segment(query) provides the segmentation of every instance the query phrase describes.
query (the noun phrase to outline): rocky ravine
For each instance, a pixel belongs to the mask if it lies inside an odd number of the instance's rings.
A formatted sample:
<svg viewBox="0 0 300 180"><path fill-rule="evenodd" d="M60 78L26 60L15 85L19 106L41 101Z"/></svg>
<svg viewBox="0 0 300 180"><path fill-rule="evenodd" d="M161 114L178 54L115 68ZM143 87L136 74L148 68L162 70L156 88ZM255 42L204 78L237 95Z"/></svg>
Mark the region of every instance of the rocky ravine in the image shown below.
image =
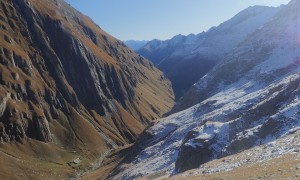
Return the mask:
<svg viewBox="0 0 300 180"><path fill-rule="evenodd" d="M52 173L53 177L56 177L51 168L58 172L57 176L65 176L72 175L72 169L66 164L73 159L78 159L73 168L81 169L87 166L107 150L134 142L137 137L152 119L156 119L169 110L173 105L173 95L170 83L161 72L145 59L133 52L122 43L103 31L88 18L75 10L62 0L4 0L0 4L0 140L1 178L11 178L30 177L41 178Z"/></svg>
<svg viewBox="0 0 300 180"><path fill-rule="evenodd" d="M248 38L229 54L225 58L194 86L176 108L189 108L159 120L141 136L128 156L110 176L116 179L128 179L140 177L147 177L152 179L170 176L196 168L195 172L205 173L230 170L240 165L227 163L228 167L223 169L219 167L210 166L211 161L247 151L253 153L253 164L292 152L299 153L300 107L300 50L299 32L300 22L300 1L293 0L276 14L272 20L255 33L251 34ZM296 177L294 173L290 176Z"/></svg>

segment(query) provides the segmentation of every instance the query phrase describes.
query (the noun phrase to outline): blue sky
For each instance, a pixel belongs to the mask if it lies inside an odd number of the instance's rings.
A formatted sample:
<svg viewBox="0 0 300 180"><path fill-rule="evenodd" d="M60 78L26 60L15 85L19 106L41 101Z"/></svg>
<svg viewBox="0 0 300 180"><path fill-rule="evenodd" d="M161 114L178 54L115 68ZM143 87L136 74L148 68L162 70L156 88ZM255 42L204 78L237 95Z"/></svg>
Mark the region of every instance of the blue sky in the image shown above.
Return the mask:
<svg viewBox="0 0 300 180"><path fill-rule="evenodd" d="M90 17L104 30L115 37L121 40L150 40L155 38L165 40L163 39L168 39L178 34L186 35L192 33L196 34L208 30L211 26L216 26L229 19L242 10L250 6L256 5L277 6L281 4L287 4L290 0L64 0L80 11Z"/></svg>

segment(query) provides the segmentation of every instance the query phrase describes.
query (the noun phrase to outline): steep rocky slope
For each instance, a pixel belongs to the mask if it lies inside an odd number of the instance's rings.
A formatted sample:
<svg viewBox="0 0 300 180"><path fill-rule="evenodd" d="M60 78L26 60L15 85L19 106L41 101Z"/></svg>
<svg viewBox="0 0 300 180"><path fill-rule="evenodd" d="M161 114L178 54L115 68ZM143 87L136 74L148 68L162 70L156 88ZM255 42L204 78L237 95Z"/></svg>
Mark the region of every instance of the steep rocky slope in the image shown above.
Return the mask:
<svg viewBox="0 0 300 180"><path fill-rule="evenodd" d="M299 44L298 36L298 31L300 25L297 12L297 5L293 10L291 6L285 7L275 15L272 21L268 23L262 28L255 33L249 36L236 48L205 76L192 86L187 93L174 109L175 113L177 111L183 110L194 105L215 94L227 86L242 80L245 79L254 79L259 80L268 84L272 78L277 77L288 72L290 68L299 66L299 52L298 48ZM294 2L289 3L293 4Z"/></svg>
<svg viewBox="0 0 300 180"><path fill-rule="evenodd" d="M137 51L140 54L153 62L158 68L162 70L171 81L177 100L184 95L187 90L202 77L221 59L247 37L247 36L263 26L266 22L270 21L280 8L276 8L259 6L253 6L242 11L232 18L216 27L211 28L210 30L196 35L192 34L187 36L179 35L165 41L155 40L149 42L144 47Z"/></svg>
<svg viewBox="0 0 300 180"><path fill-rule="evenodd" d="M204 77L198 82L181 103L181 108L186 107L190 108L159 120L143 134L131 151L132 152L110 176L117 178L128 178L145 177L156 178L173 175L195 168L200 169L195 171L201 173L212 173L234 169L247 162L253 164L294 152L299 154L300 146L299 142L300 122L300 50L299 32L300 24L300 1L293 0L276 14L272 20L259 30L249 36ZM210 162L216 159L228 157L245 151L249 153L237 162L230 161L214 166ZM296 174L291 174L293 178Z"/></svg>
<svg viewBox="0 0 300 180"><path fill-rule="evenodd" d="M169 82L160 71L145 59L133 52L122 43L103 31L87 17L78 12L61 0L6 0L0 2L0 140L1 178L12 178L31 177L42 178L42 175L51 173L51 169L55 171L65 171L56 174L63 177L74 173L67 163L75 168L83 168L104 154L107 150L133 142L152 119L156 119L169 110L173 105L173 94Z"/></svg>

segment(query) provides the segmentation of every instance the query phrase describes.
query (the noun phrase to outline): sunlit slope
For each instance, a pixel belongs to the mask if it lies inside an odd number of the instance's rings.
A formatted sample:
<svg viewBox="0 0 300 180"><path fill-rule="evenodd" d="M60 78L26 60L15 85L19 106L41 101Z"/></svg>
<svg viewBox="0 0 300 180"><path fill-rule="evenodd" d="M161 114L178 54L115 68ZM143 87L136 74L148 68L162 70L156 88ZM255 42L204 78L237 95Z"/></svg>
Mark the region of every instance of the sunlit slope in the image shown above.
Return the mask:
<svg viewBox="0 0 300 180"><path fill-rule="evenodd" d="M0 123L0 156L3 160L1 164L0 173L8 175L3 177L11 177L34 176L49 175L48 165L56 171L65 171L58 176L63 177L74 173L68 162L78 158L82 163L77 164L75 169L79 167L84 168L88 166L109 149L132 143L152 119L156 119L169 110L173 105L173 93L169 82L160 71L155 68L152 64L129 49L120 41L114 38L105 32L88 18L77 11L61 0L7 0L0 3ZM13 168L13 164L18 164L18 168L8 174L8 169ZM36 174L31 174L32 168L36 168ZM22 173L23 166L26 172Z"/></svg>

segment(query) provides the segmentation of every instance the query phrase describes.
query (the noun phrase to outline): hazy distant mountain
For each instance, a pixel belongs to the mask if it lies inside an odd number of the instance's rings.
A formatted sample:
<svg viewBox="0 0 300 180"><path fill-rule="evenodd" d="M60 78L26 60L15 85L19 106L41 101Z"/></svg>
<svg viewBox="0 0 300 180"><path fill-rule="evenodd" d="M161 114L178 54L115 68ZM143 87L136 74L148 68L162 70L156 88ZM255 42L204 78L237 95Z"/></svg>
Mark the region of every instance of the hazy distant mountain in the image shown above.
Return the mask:
<svg viewBox="0 0 300 180"><path fill-rule="evenodd" d="M191 34L187 36L178 35L169 40L164 41L154 40L149 42L137 52L153 62L158 68L162 70L171 81L177 98L181 97L189 88L203 76L225 55L235 47L250 34L261 28L264 24L272 19L274 15L280 8L258 6L254 6L246 9L239 13L231 19L221 24L217 27L213 27L209 31L198 34L197 35Z"/></svg>
<svg viewBox="0 0 300 180"><path fill-rule="evenodd" d="M142 40L144 41L132 40L126 40L128 41L124 41L124 44L136 51L137 50L138 50L142 47L147 43L150 41Z"/></svg>
<svg viewBox="0 0 300 180"><path fill-rule="evenodd" d="M180 103L181 109L190 108L160 120L146 131L132 150L130 158L117 168L114 174L116 178L130 179L140 177L158 178L173 175L195 168L193 172L204 176L211 173L234 170L243 165L248 166L286 155L299 157L300 129L300 35L300 1L294 0L282 8L270 21L246 38L233 50L222 58L221 62L217 65L204 77L197 82ZM293 179L300 179L293 170L286 174ZM186 173L183 177L192 175L192 173ZM270 179L281 179L279 178L270 176ZM228 44L222 44L223 48ZM297 169L294 165L291 169ZM257 175L253 173L252 177Z"/></svg>

